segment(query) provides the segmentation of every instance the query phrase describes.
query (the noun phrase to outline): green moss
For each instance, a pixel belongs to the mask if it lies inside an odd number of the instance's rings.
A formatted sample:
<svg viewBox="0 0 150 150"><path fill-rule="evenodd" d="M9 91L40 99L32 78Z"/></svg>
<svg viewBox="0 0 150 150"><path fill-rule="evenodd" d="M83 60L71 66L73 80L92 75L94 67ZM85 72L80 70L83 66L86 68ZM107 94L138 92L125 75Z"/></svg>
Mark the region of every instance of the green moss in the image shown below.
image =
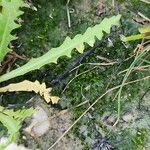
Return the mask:
<svg viewBox="0 0 150 150"><path fill-rule="evenodd" d="M146 142L148 134L146 129L142 128L140 129L138 129L135 137L133 140L133 141L135 144L135 145L144 147L146 144Z"/></svg>
<svg viewBox="0 0 150 150"><path fill-rule="evenodd" d="M139 10L147 16L149 15L149 6L147 6L143 3L136 0L128 1L124 0L121 6L122 22L122 26L110 38L114 46L110 47L106 46L109 42L105 41L102 47L98 48L95 52L85 59L82 66L77 71L69 75L62 83L59 87L53 87L53 94L61 97L61 101L59 103L59 108L71 108L89 99L89 102L79 107L72 110L73 116L72 121L76 119L103 93L110 88L120 84L125 74L118 75L119 72L129 67L133 59L130 59L125 62L121 61L130 56L139 41L130 44L128 48L125 47L120 40L119 33L129 35L137 33L139 25L133 21L133 19ZM19 38L17 44L22 46L18 50L18 54L24 54L29 58L41 56L51 48L60 45L68 34L71 38L78 33L83 33L86 29L88 27L100 22L105 17L118 13L117 9L112 9L110 0L107 3L107 12L100 17L96 16L95 11L98 0L95 1L91 0L84 0L80 1L72 0L69 5L69 7L74 9L74 13L71 14L71 28L68 28L66 10L66 1L54 0L56 1L38 0L33 0L33 4L37 8L37 12L30 9L24 9L25 13L23 17L24 22L22 28L19 29L18 34ZM109 140L115 149L123 150L130 149L135 149L139 146L143 146L145 144L147 133L145 129L139 128L136 134L132 134L131 129L124 129L124 124L119 126L114 132L105 126L104 121L100 119L107 111L116 117L117 111L117 100L113 101L116 91L113 91L102 99L89 111L88 115L85 115L73 129L73 133L80 138L86 149L91 148L90 142L84 141L88 138L94 140L101 135L101 130L103 130L105 135ZM33 81L38 80L41 82L46 82L47 86L51 86L51 81L64 71L67 65L71 64L74 61L69 58L62 57L58 60L58 64L54 64L48 65L38 70L13 80L10 82L16 82L28 79ZM142 95L141 93L149 87L149 83L147 80L142 82L133 84L123 88L121 103L121 115L128 111L132 110L131 103L136 107L139 99ZM70 83L66 91L62 95L61 93L67 83L78 74L95 67L86 63L99 63L103 62L96 57L99 55L115 61L116 59L121 64L110 66L97 66L97 68L79 76ZM18 95L13 93L4 96L5 104L11 103L24 104L34 93L29 94L23 93ZM148 72L142 72L136 71L131 74L128 80L134 80L148 75ZM83 125L86 125L88 134L84 136L79 132L79 128ZM15 64L21 65L27 62L18 60ZM77 52L73 52L72 55L74 59L79 55ZM123 5L127 5L129 10L124 9ZM98 127L98 132L94 127ZM87 45L87 51L89 48Z"/></svg>

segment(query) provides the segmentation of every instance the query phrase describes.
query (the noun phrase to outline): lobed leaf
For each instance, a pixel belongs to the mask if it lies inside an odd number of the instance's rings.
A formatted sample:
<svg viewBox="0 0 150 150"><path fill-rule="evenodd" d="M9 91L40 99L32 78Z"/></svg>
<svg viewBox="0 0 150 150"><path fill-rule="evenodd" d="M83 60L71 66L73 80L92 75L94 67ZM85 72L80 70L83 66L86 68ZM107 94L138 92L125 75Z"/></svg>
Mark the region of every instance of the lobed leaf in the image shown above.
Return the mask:
<svg viewBox="0 0 150 150"><path fill-rule="evenodd" d="M62 56L66 56L71 57L71 52L73 49L77 49L80 53L82 53L84 49L84 43L86 43L91 46L93 46L97 37L98 40L101 40L103 36L103 32L110 33L111 27L114 25L119 26L119 21L121 17L121 15L117 15L110 18L107 18L103 19L101 23L93 27L89 27L84 34L79 34L77 35L72 39L69 37L66 38L62 45L56 48L53 48L47 52L47 53L40 57L31 59L28 63L8 73L1 76L0 77L0 82L2 82L13 78L19 76L23 75L31 71L38 69L47 64L52 63L57 63L57 59Z"/></svg>
<svg viewBox="0 0 150 150"><path fill-rule="evenodd" d="M4 107L0 106L0 121L3 125L4 126L5 126L8 131L9 137L5 144L0 145L0 149L4 148L6 146L16 139L18 137L20 128L21 128L21 124L24 119L30 116L34 113L35 110L33 108L18 110L19 111L15 111L12 109L4 109Z"/></svg>
<svg viewBox="0 0 150 150"><path fill-rule="evenodd" d="M15 22L18 17L23 14L23 11L20 10L20 7L24 7L25 6L25 2L24 4L23 0L10 0L12 1L5 0L1 0L0 3L0 7L1 5L2 9L0 13L0 64L3 60L3 59L8 52L12 50L8 48L10 41L15 40L17 37L11 35L11 32L15 29L21 26Z"/></svg>
<svg viewBox="0 0 150 150"><path fill-rule="evenodd" d="M20 91L31 91L29 92L34 91L35 93L39 93L42 97L43 96L46 102L49 103L50 101L54 104L57 103L60 98L56 96L52 96L50 95L51 89L52 88L46 88L46 87L45 83L40 84L39 81L32 82L27 80L24 80L24 81L17 83L7 85L9 86L1 87L0 89L0 93L5 92L12 92L17 91L15 92Z"/></svg>

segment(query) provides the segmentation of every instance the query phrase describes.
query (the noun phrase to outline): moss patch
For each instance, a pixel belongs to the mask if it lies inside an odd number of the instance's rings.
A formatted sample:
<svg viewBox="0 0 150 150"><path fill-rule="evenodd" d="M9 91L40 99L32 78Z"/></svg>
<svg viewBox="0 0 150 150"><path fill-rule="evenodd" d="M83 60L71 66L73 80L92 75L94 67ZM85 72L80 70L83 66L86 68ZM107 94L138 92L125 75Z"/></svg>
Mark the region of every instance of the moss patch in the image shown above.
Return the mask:
<svg viewBox="0 0 150 150"><path fill-rule="evenodd" d="M125 0L120 3L113 9L111 1L106 1L106 12L100 16L96 15L98 0L92 1L94 0L71 1L68 7L72 10L71 17L71 28L68 27L68 22L66 12L66 1L57 0L53 1L41 0L43 1L33 1L33 5L37 8L37 12L31 9L24 9L25 13L23 17L24 22L22 28L19 29L18 34L19 38L16 45L21 45L18 49L18 53L26 55L29 58L34 57L38 57L47 52L50 48L55 47L61 44L67 35L72 37L79 33L83 33L87 27L92 26L101 21L104 17L111 16L118 13L122 13L121 27L118 29L114 29L116 34L111 36L109 40L113 43L113 47L108 47L111 43L105 40L103 46L99 48L82 62L82 66L80 67L66 78L60 85L53 88L53 93L61 97L59 104L54 106L58 109L71 108L73 113L73 121L79 117L96 99L99 96L108 89L121 83L124 76L124 74L118 75L119 72L128 68L134 59L132 58L127 61L123 61L130 56L139 41L135 42L129 44L127 49L120 40L119 34L130 35L138 32L138 27L142 26L142 25L132 20L139 11L149 17L149 6L141 2L132 0L131 2ZM139 122L143 122L147 120L149 111L144 105L143 110L137 111L142 118L142 119L139 118L131 122L124 123L123 120L114 130L112 126L116 118L118 105L116 100L113 99L117 91L113 91L107 95L94 106L93 109L88 112L72 130L74 134L79 137L86 149L91 149L98 145L100 147L101 145L106 146L104 148L109 145L115 149L139 149L147 145L148 141L148 129L147 124L139 126ZM12 80L13 83L24 79L44 81L49 86L51 86L51 81L64 71L67 65L71 64L74 60L64 57L63 57L58 60L58 65L54 64L48 65L38 70L21 77ZM133 108L137 110L139 100L143 94L149 87L149 81L141 81L143 82L133 84L123 88L121 103L121 117L126 113L131 113ZM4 96L5 106L9 103L25 103L33 95L32 94L20 94L19 96L16 94L9 94ZM103 63L97 56L102 56L114 61L118 61L118 64L111 66L101 66L99 65L95 66L94 63ZM148 72L136 71L130 74L129 80L134 80L148 75ZM75 77L76 77L68 86L68 88L62 93L64 87ZM20 65L26 62L17 60L15 64ZM79 55L76 51L72 53L74 59ZM87 101L87 103L79 107L75 108L75 106L84 102ZM81 75L77 77L76 76L81 73ZM14 68L17 68L14 63Z"/></svg>

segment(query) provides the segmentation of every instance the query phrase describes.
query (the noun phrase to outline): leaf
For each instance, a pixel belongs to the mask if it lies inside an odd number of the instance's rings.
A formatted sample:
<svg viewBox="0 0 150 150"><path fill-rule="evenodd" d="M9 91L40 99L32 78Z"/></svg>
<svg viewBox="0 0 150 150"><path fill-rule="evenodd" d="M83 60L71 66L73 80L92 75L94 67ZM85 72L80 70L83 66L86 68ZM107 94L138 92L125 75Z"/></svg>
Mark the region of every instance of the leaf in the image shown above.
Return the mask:
<svg viewBox="0 0 150 150"><path fill-rule="evenodd" d="M122 36L121 39L123 42L131 41L135 41L136 40L145 38L146 39L150 39L150 26L146 26L148 27L139 28L139 30L140 34L128 36L129 37Z"/></svg>
<svg viewBox="0 0 150 150"><path fill-rule="evenodd" d="M12 84L7 85L9 86L1 87L0 89L0 93L5 92L9 91L7 92L21 91L31 91L29 92L34 91L35 93L39 93L42 97L43 96L46 102L49 103L50 101L54 104L58 102L59 98L60 97L54 96L50 96L50 94L51 88L46 88L46 87L45 83L40 84L38 81L33 82L26 80L23 81L18 83Z"/></svg>
<svg viewBox="0 0 150 150"><path fill-rule="evenodd" d="M117 15L110 18L105 18L100 24L96 25L93 28L89 27L84 34L79 34L77 35L72 39L68 37L66 37L66 38L62 45L56 48L53 48L48 52L42 56L38 58L34 59L36 58L31 59L28 63L8 73L1 76L0 77L0 82L2 82L13 78L19 76L23 75L31 71L38 69L47 64L52 63L57 63L57 59L62 56L66 56L71 57L71 52L73 49L77 49L79 52L83 52L84 47L84 43L86 43L91 46L93 46L95 42L95 37L101 40L103 36L103 32L110 33L110 30L113 25L115 25L119 26L119 21L121 17L121 15Z"/></svg>
<svg viewBox="0 0 150 150"><path fill-rule="evenodd" d="M150 32L150 26L145 26L147 27L140 28L138 29L140 33L145 33Z"/></svg>
<svg viewBox="0 0 150 150"><path fill-rule="evenodd" d="M21 126L20 125L16 120L9 116L4 113L0 112L0 122L2 122L4 126L8 129L8 134L12 134L17 133Z"/></svg>
<svg viewBox="0 0 150 150"><path fill-rule="evenodd" d="M0 13L0 63L1 63L6 54L10 51L12 50L8 48L8 43L9 45L10 41L15 40L17 37L11 35L11 32L15 29L21 26L15 22L18 17L23 14L23 11L22 11L18 8L26 6L23 0L10 0L12 1L5 0L1 0L0 3L1 8L2 6L2 11Z"/></svg>
<svg viewBox="0 0 150 150"><path fill-rule="evenodd" d="M22 121L26 118L32 115L35 111L33 108L20 110L16 111L15 111L12 109L9 110L5 109L1 106L0 107L0 121L3 125L4 126L6 127L8 131L9 137L6 143L3 144L5 145L0 145L0 149L1 149L9 144L17 138L19 134L19 129L20 131Z"/></svg>

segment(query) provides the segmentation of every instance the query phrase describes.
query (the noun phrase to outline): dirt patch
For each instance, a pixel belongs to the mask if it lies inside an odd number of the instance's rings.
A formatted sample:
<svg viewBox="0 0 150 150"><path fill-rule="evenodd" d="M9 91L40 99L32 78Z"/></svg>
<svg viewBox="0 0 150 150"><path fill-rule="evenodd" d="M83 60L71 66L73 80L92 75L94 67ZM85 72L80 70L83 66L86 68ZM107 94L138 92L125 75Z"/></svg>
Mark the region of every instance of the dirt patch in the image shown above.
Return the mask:
<svg viewBox="0 0 150 150"><path fill-rule="evenodd" d="M35 101L34 106L39 106L43 108L49 117L49 120L50 124L49 129L46 134L40 137L32 137L28 135L27 136L26 144L28 145L28 148L36 149L38 148L43 150L47 149L63 134L73 122L71 120L72 116L71 112L66 110L62 110L60 111L50 107L45 104L44 105L44 100L39 97L36 97L31 100ZM61 141L52 149L55 150L62 149L65 150L82 150L82 146L80 141L78 138L71 134L68 135L70 136L67 136L63 137ZM27 121L30 122L30 120Z"/></svg>

